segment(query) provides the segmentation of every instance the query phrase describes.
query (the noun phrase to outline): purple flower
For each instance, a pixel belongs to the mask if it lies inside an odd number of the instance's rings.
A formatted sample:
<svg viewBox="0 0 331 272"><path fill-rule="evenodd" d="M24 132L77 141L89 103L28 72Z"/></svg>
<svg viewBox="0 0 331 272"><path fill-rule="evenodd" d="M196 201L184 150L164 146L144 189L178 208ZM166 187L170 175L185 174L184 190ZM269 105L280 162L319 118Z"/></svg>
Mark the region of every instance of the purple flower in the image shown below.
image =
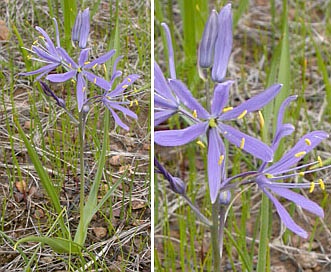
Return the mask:
<svg viewBox="0 0 331 272"><path fill-rule="evenodd" d="M82 12L80 10L76 17L74 25L72 31L72 41L74 42L78 41L79 43L79 47L82 49L86 48L86 46L90 29L90 18L89 7Z"/></svg>
<svg viewBox="0 0 331 272"><path fill-rule="evenodd" d="M56 100L57 105L63 108L66 108L65 103L65 101L61 98L60 98L51 90L47 84L41 81L39 81L39 85L40 84L42 89L46 95L51 97Z"/></svg>
<svg viewBox="0 0 331 272"><path fill-rule="evenodd" d="M284 154L282 158L272 165L267 167L267 162L264 161L258 172L258 175L255 180L260 189L265 193L275 206L280 218L286 227L303 238L308 238L308 233L295 223L282 204L275 198L273 194L276 194L289 200L306 210L320 217L324 216L323 210L319 205L295 192L293 192L289 189L300 188L307 188L311 187L311 183L290 183L276 182L297 175L296 173L288 174L284 175L284 173L292 172L310 165L312 164L303 165L293 168L305 155L316 147L320 142L328 137L327 133L323 131L314 131L307 134L300 139L294 147ZM282 122L285 109L290 102L296 98L296 96L291 96L283 102L280 108L277 123L276 133L271 147L273 151L276 151L280 139L287 135L291 134L294 130L293 126L289 124L283 124Z"/></svg>
<svg viewBox="0 0 331 272"><path fill-rule="evenodd" d="M179 178L178 177L174 177L160 164L156 158L154 158L154 166L156 167L155 172L158 173L162 174L165 178L169 182L170 188L172 191L181 195L185 195L186 190L186 186L184 182Z"/></svg>
<svg viewBox="0 0 331 272"><path fill-rule="evenodd" d="M53 42L45 31L40 27L36 26L36 30L42 35L40 37L42 41L41 43L37 40L33 44L31 52L37 56L37 58L31 57L30 59L38 61L46 64L46 65L36 70L30 72L20 73L20 75L28 76L33 75L40 74L35 80L39 80L41 77L50 72L60 65L61 65L63 60L62 56L59 51L60 45L58 26L56 19L53 19L55 25L56 31L56 36L57 46L55 46Z"/></svg>
<svg viewBox="0 0 331 272"><path fill-rule="evenodd" d="M126 78L112 90L106 91L103 95L101 99L101 101L110 111L115 121L115 123L121 127L126 130L129 130L129 127L125 124L123 122L115 111L116 110L121 112L125 115L129 116L135 119L137 119L137 115L133 112L125 107L121 106L129 104L129 102L123 101L118 101L118 98L122 98L125 97L124 93L127 88L136 81L139 77L139 75L133 74ZM114 71L113 74L114 76Z"/></svg>
<svg viewBox="0 0 331 272"><path fill-rule="evenodd" d="M265 105L275 97L281 88L281 84L275 84L262 93L248 100L235 108L225 108L226 103L228 102L230 86L232 85L233 81L227 81L216 86L211 104L211 113L208 113L192 95L185 85L180 80L170 80L169 85L181 102L189 109L193 112L192 117L195 123L184 129L155 132L154 141L158 144L164 146L179 146L190 142L202 135L206 134L208 143L208 175L210 194L212 204L216 201L222 180L225 179L224 161L225 155L225 147L220 135L221 134L230 142L256 157L266 161L271 161L273 156L273 151L265 144L259 140L245 134L230 126L222 122L235 119L242 119L247 113L258 110Z"/></svg>
<svg viewBox="0 0 331 272"><path fill-rule="evenodd" d="M97 76L89 71L91 69L98 65L102 64L109 60L114 54L116 50L111 50L105 54L91 62L87 61L88 55L90 48L83 49L80 54L78 63L77 65L64 49L60 48L59 47L59 51L64 60L68 63L69 71L59 74L51 74L46 77L49 81L56 82L64 82L70 79L74 78L77 82L76 87L76 91L78 106L79 111L81 111L83 105L86 101L87 97L86 88L86 79L91 82L107 91L110 90L111 86L109 82L102 78Z"/></svg>
<svg viewBox="0 0 331 272"><path fill-rule="evenodd" d="M155 61L154 68L154 87L155 91L154 100L154 126L156 126L168 119L178 111L179 104L178 99L171 90L168 82L165 78L160 68Z"/></svg>

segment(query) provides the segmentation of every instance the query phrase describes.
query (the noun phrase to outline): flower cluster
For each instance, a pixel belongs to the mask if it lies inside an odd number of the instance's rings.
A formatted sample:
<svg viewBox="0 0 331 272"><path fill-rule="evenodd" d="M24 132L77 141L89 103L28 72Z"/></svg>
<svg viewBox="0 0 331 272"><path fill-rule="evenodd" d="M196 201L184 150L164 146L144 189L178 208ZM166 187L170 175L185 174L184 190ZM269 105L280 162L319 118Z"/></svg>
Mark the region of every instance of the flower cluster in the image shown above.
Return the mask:
<svg viewBox="0 0 331 272"><path fill-rule="evenodd" d="M205 81L209 73L211 79L215 84L210 104L205 109L201 104L192 94L183 82L176 78L173 52L169 29L165 24L161 24L166 32L169 54L170 78L166 80L159 66L155 64L154 70L155 94L155 125L162 123L175 114L179 114L187 122L188 126L182 129L156 131L154 139L155 143L162 146L180 146L196 140L203 145L207 144L207 168L210 197L212 203L219 201L223 204L230 200L224 201L223 196L230 196L229 190L238 187L234 186L234 181L240 179L237 183L241 185L254 182L262 192L266 194L273 203L281 219L288 229L305 238L309 235L295 223L284 207L273 195L276 194L289 200L320 217L324 216L322 208L315 203L290 189L295 188L310 188L316 183L290 183L280 182L287 178L318 170L310 170L298 173L298 169L306 169L308 165L295 166L306 154L312 150L328 136L325 131L314 131L301 138L295 146L283 155L281 159L268 166L273 160L273 156L278 147L280 140L294 131L294 126L290 124L283 124L284 111L291 101L295 100L297 96L291 96L284 101L279 110L276 132L270 147L260 140L244 133L227 123L230 121L243 119L249 113L258 111L275 98L281 89L282 84L274 84L264 91L235 107L228 106L230 89L234 81L225 79L226 71L232 48L232 18L231 5L227 4L219 13L213 10L206 24L199 48L198 59L199 72ZM234 177L228 178L225 166L227 158L225 145L223 138L242 150L250 154L261 161L261 165L258 170L242 173ZM178 186L175 179L156 162L155 165L170 183L170 187L174 192L179 193ZM323 190L324 182L320 180L315 184L320 184ZM263 126L263 117L260 111L261 121ZM185 188L181 181L180 188Z"/></svg>
<svg viewBox="0 0 331 272"><path fill-rule="evenodd" d="M93 71L98 66L103 66L105 73L107 73L105 63L115 54L115 50L111 50L103 55L93 60L89 60L89 55L91 48L86 48L88 40L90 28L90 13L87 7L83 12L79 11L72 30L72 41L74 45L77 42L81 50L78 57L78 61L75 61L61 45L57 21L53 19L55 25L56 37L56 46L49 36L42 28L37 26L36 29L41 35L33 44L31 49L27 49L34 55L30 58L45 65L36 70L19 74L25 76L38 75L36 79L40 84L46 95L53 97L61 108L65 108L65 104L63 100L57 97L53 91L41 80L43 77L50 82L64 82L70 80L74 82L76 86L76 93L78 110L81 112L85 105L88 106L92 103L100 102L108 108L112 114L116 124L126 130L130 129L121 119L115 110L133 118L137 120L137 115L126 107L130 102L122 100L126 96L127 88L135 82L139 77L137 74L132 74L124 78L123 82L113 87L115 79L121 76L122 72L116 69L118 63L122 56L118 57L114 62L112 73L109 81L97 75ZM88 99L88 82L92 83L103 90L103 94ZM53 72L60 67L63 73Z"/></svg>

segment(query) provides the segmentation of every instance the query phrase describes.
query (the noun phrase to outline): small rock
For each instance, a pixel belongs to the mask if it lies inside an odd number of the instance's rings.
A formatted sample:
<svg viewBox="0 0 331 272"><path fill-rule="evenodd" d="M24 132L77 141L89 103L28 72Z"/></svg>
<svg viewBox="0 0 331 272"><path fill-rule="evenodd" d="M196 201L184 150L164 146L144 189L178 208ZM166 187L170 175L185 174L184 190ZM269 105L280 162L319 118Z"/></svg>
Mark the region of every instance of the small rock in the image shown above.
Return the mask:
<svg viewBox="0 0 331 272"><path fill-rule="evenodd" d="M18 191L23 194L27 191L27 185L25 181L23 180L21 181L19 181L15 182L15 186Z"/></svg>
<svg viewBox="0 0 331 272"><path fill-rule="evenodd" d="M114 155L116 156L112 156L109 161L112 166L119 166L121 163L121 156L119 155Z"/></svg>
<svg viewBox="0 0 331 272"><path fill-rule="evenodd" d="M296 256L296 259L299 264L305 269L310 269L316 267L318 264L318 258L316 253L315 252L312 252L308 253L303 253Z"/></svg>
<svg viewBox="0 0 331 272"><path fill-rule="evenodd" d="M93 230L93 232L97 238L102 238L106 237L107 233L107 229L103 227L94 227Z"/></svg>

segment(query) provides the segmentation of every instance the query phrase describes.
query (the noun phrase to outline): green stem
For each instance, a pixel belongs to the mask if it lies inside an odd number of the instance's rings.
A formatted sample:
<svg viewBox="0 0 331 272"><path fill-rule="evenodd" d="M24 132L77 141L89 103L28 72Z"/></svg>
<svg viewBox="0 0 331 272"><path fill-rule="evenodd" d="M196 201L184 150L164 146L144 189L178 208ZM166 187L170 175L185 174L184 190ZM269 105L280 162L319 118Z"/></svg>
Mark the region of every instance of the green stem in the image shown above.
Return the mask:
<svg viewBox="0 0 331 272"><path fill-rule="evenodd" d="M80 221L84 223L84 210L85 190L85 169L84 165L85 135L85 119L86 115L83 109L80 113L79 118L79 126L80 154L80 206L79 204L80 210ZM80 225L83 227L83 224Z"/></svg>
<svg viewBox="0 0 331 272"><path fill-rule="evenodd" d="M266 270L266 265L268 249L268 236L269 216L269 202L268 198L264 193L262 196L261 212L260 233L260 239L258 257L257 272L265 272Z"/></svg>
<svg viewBox="0 0 331 272"><path fill-rule="evenodd" d="M219 250L220 260L222 260L223 243L224 239L224 230L226 219L227 206L223 205L221 205L219 213L220 216L219 221Z"/></svg>
<svg viewBox="0 0 331 272"><path fill-rule="evenodd" d="M219 207L220 205L217 198L217 200L212 205L212 217L211 236L212 244L213 264L214 270L212 271L218 272L220 271L221 259L220 250L219 245L220 247L219 227Z"/></svg>

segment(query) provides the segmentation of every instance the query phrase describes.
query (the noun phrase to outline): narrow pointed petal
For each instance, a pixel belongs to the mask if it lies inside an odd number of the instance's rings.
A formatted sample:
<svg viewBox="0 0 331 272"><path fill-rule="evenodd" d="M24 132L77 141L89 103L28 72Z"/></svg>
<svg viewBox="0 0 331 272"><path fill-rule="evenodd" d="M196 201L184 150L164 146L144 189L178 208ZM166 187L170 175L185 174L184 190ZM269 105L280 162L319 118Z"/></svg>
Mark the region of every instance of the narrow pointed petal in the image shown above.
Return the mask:
<svg viewBox="0 0 331 272"><path fill-rule="evenodd" d="M307 134L300 139L295 146L291 149L278 161L271 166L265 169L264 173L277 174L284 172L292 166L297 163L302 159L304 155L314 149L324 139L328 138L328 134L323 131L314 131Z"/></svg>
<svg viewBox="0 0 331 272"><path fill-rule="evenodd" d="M285 226L293 232L300 236L304 238L306 238L308 237L308 233L302 228L296 224L289 214L279 201L269 192L266 189L262 188L262 189L264 192L273 203L276 208L277 212L280 217L281 221L285 224Z"/></svg>
<svg viewBox="0 0 331 272"><path fill-rule="evenodd" d="M78 63L80 67L83 67L85 64L86 66L86 64L88 57L90 49L91 48L87 48L80 51L82 52L80 54Z"/></svg>
<svg viewBox="0 0 331 272"><path fill-rule="evenodd" d="M86 84L85 80L81 74L80 72L77 77L76 93L77 99L78 108L79 112L80 112L85 102L87 97L86 90Z"/></svg>
<svg viewBox="0 0 331 272"><path fill-rule="evenodd" d="M154 113L154 126L157 126L162 123L168 119L178 111L174 110L162 110Z"/></svg>
<svg viewBox="0 0 331 272"><path fill-rule="evenodd" d="M60 47L60 41L59 32L57 20L54 18L53 17L54 26L55 24L56 37L57 47Z"/></svg>
<svg viewBox="0 0 331 272"><path fill-rule="evenodd" d="M38 69L33 71L21 73L19 73L19 75L28 76L42 73L43 74L48 73L53 70L58 66L60 65L57 63L52 63L50 64L49 64Z"/></svg>
<svg viewBox="0 0 331 272"><path fill-rule="evenodd" d="M49 62L55 63L59 63L60 61L60 57L59 59L58 55L52 55L44 50L36 46L32 46L32 51L39 57Z"/></svg>
<svg viewBox="0 0 331 272"><path fill-rule="evenodd" d="M218 195L221 184L224 178L224 167L225 149L224 145L216 128L211 128L208 133L208 175L209 187L211 202L215 203ZM222 154L224 156L221 158Z"/></svg>
<svg viewBox="0 0 331 272"><path fill-rule="evenodd" d="M165 23L161 23L161 25L164 29L165 30L168 50L169 64L170 75L171 79L176 79L176 73L174 61L174 53L172 43L171 34L168 25Z"/></svg>
<svg viewBox="0 0 331 272"><path fill-rule="evenodd" d="M69 71L64 73L58 74L51 74L46 77L46 79L52 82L64 82L76 76L77 73L76 70L71 70Z"/></svg>
<svg viewBox="0 0 331 272"><path fill-rule="evenodd" d="M114 119L115 123L124 129L124 130L129 131L129 127L123 122L117 114L111 107L112 106L107 106L107 104L105 104L110 111Z"/></svg>
<svg viewBox="0 0 331 272"><path fill-rule="evenodd" d="M157 94L155 94L154 97L154 108L175 109L179 108L178 107L177 103L176 103L171 100L169 100L163 97L161 97Z"/></svg>
<svg viewBox="0 0 331 272"><path fill-rule="evenodd" d="M221 83L216 85L214 92L214 95L211 104L211 112L212 116L219 116L221 113L226 104L228 103L229 95L230 88L234 81L227 81L223 83Z"/></svg>
<svg viewBox="0 0 331 272"><path fill-rule="evenodd" d="M297 99L296 95L292 96L291 96L284 100L279 109L278 114L276 130L275 134L271 148L275 151L277 150L278 146L279 143L282 138L291 134L294 130L294 126L290 124L283 124L284 113L286 109L290 103L291 102Z"/></svg>
<svg viewBox="0 0 331 272"><path fill-rule="evenodd" d="M199 47L198 53L199 59L199 66L202 68L208 68L212 66L215 48L215 44L218 33L218 15L216 11L214 10L213 9L206 23L202 37Z"/></svg>
<svg viewBox="0 0 331 272"><path fill-rule="evenodd" d="M283 188L277 187L277 184L273 184L271 185L267 185L268 188L280 196L287 199L288 200L293 202L298 206L299 206L308 211L322 218L324 217L324 213L322 208L314 202L297 193L294 192L286 188Z"/></svg>
<svg viewBox="0 0 331 272"><path fill-rule="evenodd" d="M169 83L171 88L182 103L192 111L196 111L198 118L208 119L210 115L201 105L192 95L185 85L185 84L178 80L170 80Z"/></svg>
<svg viewBox="0 0 331 272"><path fill-rule="evenodd" d="M74 61L69 55L66 51L66 50L61 47L57 49L59 53L63 58L66 62L68 62L71 67L71 68L76 69L78 68L78 66Z"/></svg>
<svg viewBox="0 0 331 272"><path fill-rule="evenodd" d="M109 104L112 108L122 112L125 115L129 116L134 119L137 119L137 114L132 111L122 106L117 103L113 102L110 102Z"/></svg>
<svg viewBox="0 0 331 272"><path fill-rule="evenodd" d="M218 33L215 46L214 63L212 69L212 77L213 81L218 82L222 82L226 74L227 67L231 52L232 48L232 19L231 4L228 4L221 10L218 16Z"/></svg>
<svg viewBox="0 0 331 272"><path fill-rule="evenodd" d="M185 129L177 130L158 131L154 133L154 140L158 145L165 146L178 146L186 144L194 140L200 136L201 135L205 133L208 127L208 124L204 123L199 123L186 128Z"/></svg>
<svg viewBox="0 0 331 272"><path fill-rule="evenodd" d="M282 86L281 84L275 84L273 85L263 92L251 98L250 99L231 110L221 115L220 118L222 120L229 120L237 118L244 112L248 113L251 112L256 111L260 109L271 101L279 92Z"/></svg>
<svg viewBox="0 0 331 272"><path fill-rule="evenodd" d="M109 60L115 53L115 51L114 49L109 51L108 52L94 60L84 66L85 69L89 69L93 68L93 66L102 64Z"/></svg>
<svg viewBox="0 0 331 272"><path fill-rule="evenodd" d="M89 34L90 28L90 18L89 7L82 12L81 19L81 24L79 38L79 47L83 50L86 46Z"/></svg>
<svg viewBox="0 0 331 272"><path fill-rule="evenodd" d="M110 90L110 83L104 79L100 77L95 75L95 74L85 71L83 73L86 78L92 83L107 91Z"/></svg>
<svg viewBox="0 0 331 272"><path fill-rule="evenodd" d="M269 146L257 139L241 132L238 130L233 128L233 127L223 124L219 124L218 127L220 128L221 132L226 139L233 144L249 153L255 157L260 159L264 161L272 161L273 157L273 152Z"/></svg>
<svg viewBox="0 0 331 272"><path fill-rule="evenodd" d="M168 82L165 78L160 68L156 62L154 62L154 88L157 93L171 100L175 101L173 94L169 86Z"/></svg>
<svg viewBox="0 0 331 272"><path fill-rule="evenodd" d="M118 84L114 90L112 90L106 94L112 97L115 97L121 94L130 86L139 78L140 78L140 76L136 74L132 74L127 77L119 84Z"/></svg>
<svg viewBox="0 0 331 272"><path fill-rule="evenodd" d="M50 54L55 55L57 54L57 51L55 47L53 42L45 31L40 27L37 26L35 27L37 31L41 33L45 40L44 39L46 47L50 53Z"/></svg>

